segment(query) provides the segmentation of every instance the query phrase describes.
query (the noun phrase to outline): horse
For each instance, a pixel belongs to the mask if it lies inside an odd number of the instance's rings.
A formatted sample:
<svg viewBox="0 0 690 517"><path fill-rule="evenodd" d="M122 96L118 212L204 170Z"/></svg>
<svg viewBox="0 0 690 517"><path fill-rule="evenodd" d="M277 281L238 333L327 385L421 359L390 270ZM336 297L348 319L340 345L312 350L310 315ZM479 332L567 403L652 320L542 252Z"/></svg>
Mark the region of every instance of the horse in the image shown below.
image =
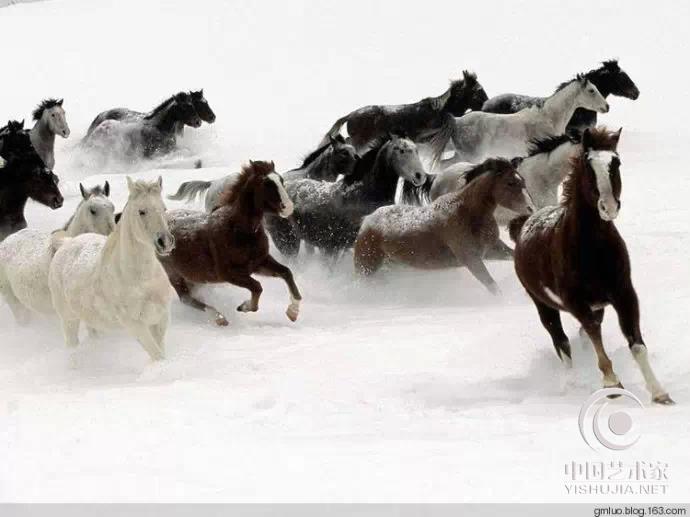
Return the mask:
<svg viewBox="0 0 690 517"><path fill-rule="evenodd" d="M210 105L204 95L203 89L196 91L190 91L189 93L191 97L192 103L200 119L204 122L211 124L215 122L216 116ZM176 133L178 137L182 137L184 133L184 129L185 123L178 121L176 125Z"/></svg>
<svg viewBox="0 0 690 517"><path fill-rule="evenodd" d="M228 320L218 310L192 296L191 289L200 284L226 282L249 290L252 297L237 307L240 312L257 312L262 289L261 284L253 278L254 274L281 278L289 287L290 301L285 315L293 322L297 319L302 298L290 269L277 261L270 255L268 238L264 226L264 214L271 213L283 218L289 217L293 209L293 205L284 187L283 179L276 173L274 162L250 161L243 169L234 182L228 186L221 196L218 207L209 214L200 211L184 210L174 210L167 213L171 231L175 238L176 246L169 256L159 258L182 302L196 309L204 311L212 315L217 325L226 327Z"/></svg>
<svg viewBox="0 0 690 517"><path fill-rule="evenodd" d="M535 106L513 114L499 114L475 111L455 119L455 124L451 136L455 149L454 161L479 162L488 157L502 157L509 158L527 155L530 141L563 134L576 108L582 107L604 113L608 112L610 106L592 83L581 74L545 100L542 106ZM443 152L447 142L437 140L435 154Z"/></svg>
<svg viewBox="0 0 690 517"><path fill-rule="evenodd" d="M55 136L59 135L63 138L68 138L70 134L70 129L67 122L63 105L63 99L56 99L50 98L42 101L32 112L32 116L35 123L30 132L31 142L48 169L53 169L55 165L54 150L55 140Z"/></svg>
<svg viewBox="0 0 690 517"><path fill-rule="evenodd" d="M16 320L20 323L26 323L30 318L31 311L42 313L52 313L53 309L48 280L49 266L55 250L51 247L51 233L27 228L11 235L0 244L0 293L9 305ZM89 189L80 184L82 198L74 213L63 227L58 231L69 237L73 237L85 233L110 234L115 226L113 205L109 198L110 189L107 180L103 186L99 185Z"/></svg>
<svg viewBox="0 0 690 517"><path fill-rule="evenodd" d="M394 202L398 179L402 178L420 186L427 179L415 143L410 139L393 135L380 140L357 162L353 174L334 182L325 182L303 179L286 182L286 190L296 206L291 220L269 218L267 228L277 247L284 255L295 256L299 251L301 240L318 248L332 260L337 259L340 253L354 244L363 217L380 207Z"/></svg>
<svg viewBox="0 0 690 517"><path fill-rule="evenodd" d="M464 267L493 294L499 294L499 288L487 269L482 259L488 250L495 248L498 241L498 226L492 215L498 204L522 214L531 214L534 208L523 179L508 160L491 158L472 168L466 175L468 184L464 189L442 196L430 205L415 207L396 205L382 207L365 217L355 243L354 262L356 271L365 276L373 274L386 262L400 263L423 269L441 269Z"/></svg>
<svg viewBox="0 0 690 517"><path fill-rule="evenodd" d="M572 171L564 183L563 199L560 205L541 209L530 217L516 218L509 226L511 236L516 243L515 256L515 268L518 278L536 307L540 319L551 338L558 357L568 365L572 364L570 343L562 328L560 311L566 311L578 320L594 346L605 387L623 388L602 343L601 328L605 307L611 304L617 313L620 326L655 403L672 405L673 401L658 381L649 363L646 346L640 331L638 298L632 283L630 260L625 242L613 223L621 207L620 196L621 192L620 159L616 151L596 151L592 143L600 130L584 129L581 153L572 160ZM613 138L620 138L619 132Z"/></svg>
<svg viewBox="0 0 690 517"><path fill-rule="evenodd" d="M335 181L339 175L348 176L352 174L356 163L359 158L352 145L347 143L340 134L330 139L328 143L309 154L298 168L288 171L282 174L284 181L306 178L321 181ZM236 172L215 180L208 181L196 180L182 183L175 194L167 197L172 200L179 200L192 201L205 192L205 210L210 213L217 205L223 191L236 180L239 174Z"/></svg>
<svg viewBox="0 0 690 517"><path fill-rule="evenodd" d="M389 133L405 134L418 143L427 139L447 141L453 127L453 117L462 116L468 109L479 110L488 97L474 73L463 71L462 78L451 82L450 87L442 94L436 97L429 97L412 104L394 105L373 105L360 108L338 119L328 131L320 145L325 145L330 137L337 135L345 124L350 138L358 153L363 154L372 143ZM436 150L432 161L437 162L444 152Z"/></svg>
<svg viewBox="0 0 690 517"><path fill-rule="evenodd" d="M129 196L121 218L110 236L88 233L71 238L59 233L53 236L51 245L56 251L50 264L48 280L53 306L61 321L66 345L72 349L79 344L79 325L82 320L89 329L96 331L123 328L138 340L153 361L163 359L165 350L164 340L170 317L170 307L174 294L164 270L157 257L168 255L174 247L174 239L168 228L165 216L165 206L161 197L162 179L151 182L127 178Z"/></svg>
<svg viewBox="0 0 690 517"><path fill-rule="evenodd" d="M146 114L123 108L116 108L100 113L91 124L82 142L83 146L100 148L104 152L120 152L126 155L139 155L147 158L172 151L177 147L178 123L196 128L200 127L202 122L193 102L191 93L179 92L166 100Z"/></svg>
<svg viewBox="0 0 690 517"><path fill-rule="evenodd" d="M64 200L58 186L59 179L51 170L47 168L31 143L30 135L24 131L23 122L11 121L4 128L0 129L0 155L6 163L0 170L0 241L4 240L7 236L27 227L24 211L27 200L30 198L55 210L61 207Z"/></svg>
<svg viewBox="0 0 690 517"><path fill-rule="evenodd" d="M621 69L617 60L609 60L603 62L601 66L584 74L584 76L594 84L604 98L613 95L635 100L639 97L640 92L638 88L626 72ZM493 97L485 102L481 110L487 112L506 114L515 113L523 109L544 103L546 98L507 93ZM580 132L586 127L595 127L597 122L597 112L582 108L578 108L573 115L567 125L566 129L569 133ZM559 89L564 87L569 83L565 82L560 85Z"/></svg>

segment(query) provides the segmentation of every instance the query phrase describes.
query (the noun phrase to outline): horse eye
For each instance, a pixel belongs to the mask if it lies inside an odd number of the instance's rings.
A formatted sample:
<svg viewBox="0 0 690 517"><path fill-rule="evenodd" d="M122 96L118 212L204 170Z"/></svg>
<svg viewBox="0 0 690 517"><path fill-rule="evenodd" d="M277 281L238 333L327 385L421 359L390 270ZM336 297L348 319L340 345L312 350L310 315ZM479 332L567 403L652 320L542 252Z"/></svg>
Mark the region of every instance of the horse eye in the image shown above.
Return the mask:
<svg viewBox="0 0 690 517"><path fill-rule="evenodd" d="M91 207L90 212L92 215L96 215L97 213L96 209L92 208Z"/></svg>
<svg viewBox="0 0 690 517"><path fill-rule="evenodd" d="M139 210L139 215L143 217L144 216L146 215L146 211L144 210Z"/></svg>

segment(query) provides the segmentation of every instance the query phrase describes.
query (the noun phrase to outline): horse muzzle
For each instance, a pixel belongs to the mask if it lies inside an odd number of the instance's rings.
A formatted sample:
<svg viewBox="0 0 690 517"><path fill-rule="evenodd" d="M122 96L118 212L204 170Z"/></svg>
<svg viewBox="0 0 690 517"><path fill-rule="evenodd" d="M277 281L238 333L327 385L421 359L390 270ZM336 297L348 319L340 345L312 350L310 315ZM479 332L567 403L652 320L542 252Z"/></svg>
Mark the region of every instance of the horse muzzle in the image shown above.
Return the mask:
<svg viewBox="0 0 690 517"><path fill-rule="evenodd" d="M634 88L626 92L626 97L632 100L635 100L639 98L640 92L638 88Z"/></svg>
<svg viewBox="0 0 690 517"><path fill-rule="evenodd" d="M155 240L154 244L157 254L161 256L167 256L171 254L175 246L175 241L174 236L170 235L164 235L160 236Z"/></svg>
<svg viewBox="0 0 690 517"><path fill-rule="evenodd" d="M55 210L60 208L63 206L64 198L61 196L55 196L51 202L50 207Z"/></svg>

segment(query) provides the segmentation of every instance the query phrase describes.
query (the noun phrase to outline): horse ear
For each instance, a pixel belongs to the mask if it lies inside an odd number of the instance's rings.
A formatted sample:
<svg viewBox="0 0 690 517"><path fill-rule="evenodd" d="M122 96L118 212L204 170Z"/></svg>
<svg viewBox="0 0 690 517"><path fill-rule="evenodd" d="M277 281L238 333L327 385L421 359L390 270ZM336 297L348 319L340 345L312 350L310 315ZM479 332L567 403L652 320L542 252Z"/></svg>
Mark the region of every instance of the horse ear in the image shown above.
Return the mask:
<svg viewBox="0 0 690 517"><path fill-rule="evenodd" d="M591 135L590 130L589 128L586 128L583 133L582 136L582 143L584 150L588 150L592 148L593 143Z"/></svg>
<svg viewBox="0 0 690 517"><path fill-rule="evenodd" d="M524 159L523 157L515 157L510 160L510 162L512 167L516 169L520 166Z"/></svg>
<svg viewBox="0 0 690 517"><path fill-rule="evenodd" d="M253 167L255 166L255 162L254 161L250 159L249 162L250 166Z"/></svg>
<svg viewBox="0 0 690 517"><path fill-rule="evenodd" d="M135 189L135 182L131 179L132 178L128 176L126 177L127 181L128 190L130 194L134 193Z"/></svg>
<svg viewBox="0 0 690 517"><path fill-rule="evenodd" d="M622 127L616 132L615 132L612 138L612 140L614 144L614 149L618 149L617 148L620 138L622 131Z"/></svg>
<svg viewBox="0 0 690 517"><path fill-rule="evenodd" d="M106 197L109 197L110 191L110 186L108 181L106 181L104 185L103 192Z"/></svg>
<svg viewBox="0 0 690 517"><path fill-rule="evenodd" d="M82 183L80 183L79 186L81 194L84 200L86 200L88 196L88 194Z"/></svg>
<svg viewBox="0 0 690 517"><path fill-rule="evenodd" d="M271 168L274 172L275 170L275 165L273 160L270 161Z"/></svg>
<svg viewBox="0 0 690 517"><path fill-rule="evenodd" d="M331 135L329 135L329 141L331 145L335 146L337 142L337 140Z"/></svg>
<svg viewBox="0 0 690 517"><path fill-rule="evenodd" d="M157 179L157 186L158 192L162 192L163 181L161 175L159 175Z"/></svg>
<svg viewBox="0 0 690 517"><path fill-rule="evenodd" d="M62 106L64 101L64 99L62 98L60 99L56 102L57 107L58 106Z"/></svg>
<svg viewBox="0 0 690 517"><path fill-rule="evenodd" d="M19 129L21 130L25 129L24 128L25 119L22 119L21 123L19 125Z"/></svg>
<svg viewBox="0 0 690 517"><path fill-rule="evenodd" d="M114 215L115 222L116 224L119 223L120 220L122 215L122 212L120 212Z"/></svg>
<svg viewBox="0 0 690 517"><path fill-rule="evenodd" d="M203 88L199 90L199 93L202 97L204 93L204 89Z"/></svg>

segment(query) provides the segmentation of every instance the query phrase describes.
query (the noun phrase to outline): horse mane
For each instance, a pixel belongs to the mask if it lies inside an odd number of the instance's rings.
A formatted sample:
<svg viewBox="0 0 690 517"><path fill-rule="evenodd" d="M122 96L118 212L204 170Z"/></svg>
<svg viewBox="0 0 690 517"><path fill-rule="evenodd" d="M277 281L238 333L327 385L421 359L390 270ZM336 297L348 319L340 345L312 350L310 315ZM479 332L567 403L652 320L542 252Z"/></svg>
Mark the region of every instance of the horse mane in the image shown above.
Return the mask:
<svg viewBox="0 0 690 517"><path fill-rule="evenodd" d="M580 140L574 136L566 133L566 134L539 139L532 139L528 145L528 158L539 154L551 152L565 143L571 143L576 144L580 142Z"/></svg>
<svg viewBox="0 0 690 517"><path fill-rule="evenodd" d="M40 120L45 110L58 106L62 105L62 99L48 98L40 102L34 110L33 109L32 116L33 120L36 121Z"/></svg>
<svg viewBox="0 0 690 517"><path fill-rule="evenodd" d="M144 117L145 119L149 119L154 117L164 109L179 95L189 95L184 92L179 92L171 96L159 104Z"/></svg>
<svg viewBox="0 0 690 517"><path fill-rule="evenodd" d="M384 145L390 141L391 137L387 135L385 136L379 137L371 141L369 149L356 163L353 173L343 178L344 185L350 185L363 179L367 172L372 169L379 152Z"/></svg>
<svg viewBox="0 0 690 517"><path fill-rule="evenodd" d="M466 180L466 185L486 173L498 169L502 168L497 165L504 166L512 166L509 160L501 158L488 158L481 163L475 166L464 173L463 176Z"/></svg>
<svg viewBox="0 0 690 517"><path fill-rule="evenodd" d="M297 169L302 169L306 167L312 163L323 153L332 145L330 141L329 142L318 148L307 155L304 159L302 163ZM333 138L339 143L346 144L344 137L339 134Z"/></svg>
<svg viewBox="0 0 690 517"><path fill-rule="evenodd" d="M246 188L249 183L257 177L265 176L276 171L273 162L257 161L250 161L250 163L243 165L237 179L226 187L220 195L217 207L232 205L237 201Z"/></svg>
<svg viewBox="0 0 690 517"><path fill-rule="evenodd" d="M562 199L561 206L568 204L576 195L578 186L577 181L580 176L586 169L586 153L584 149L577 155L570 159L571 171L564 180L562 184ZM591 150L610 151L616 150L618 140L616 132L610 132L604 126L593 128L589 130L590 140L592 144Z"/></svg>
<svg viewBox="0 0 690 517"><path fill-rule="evenodd" d="M602 66L589 72L590 73L594 72L598 70L604 69L610 72L618 72L621 70L617 59L609 59L611 60L606 60L602 62Z"/></svg>
<svg viewBox="0 0 690 517"><path fill-rule="evenodd" d="M559 84L554 93L556 93L560 91L569 85L576 81L580 82L583 86L587 79L588 81L587 74L579 73L572 79L567 81L560 84Z"/></svg>

